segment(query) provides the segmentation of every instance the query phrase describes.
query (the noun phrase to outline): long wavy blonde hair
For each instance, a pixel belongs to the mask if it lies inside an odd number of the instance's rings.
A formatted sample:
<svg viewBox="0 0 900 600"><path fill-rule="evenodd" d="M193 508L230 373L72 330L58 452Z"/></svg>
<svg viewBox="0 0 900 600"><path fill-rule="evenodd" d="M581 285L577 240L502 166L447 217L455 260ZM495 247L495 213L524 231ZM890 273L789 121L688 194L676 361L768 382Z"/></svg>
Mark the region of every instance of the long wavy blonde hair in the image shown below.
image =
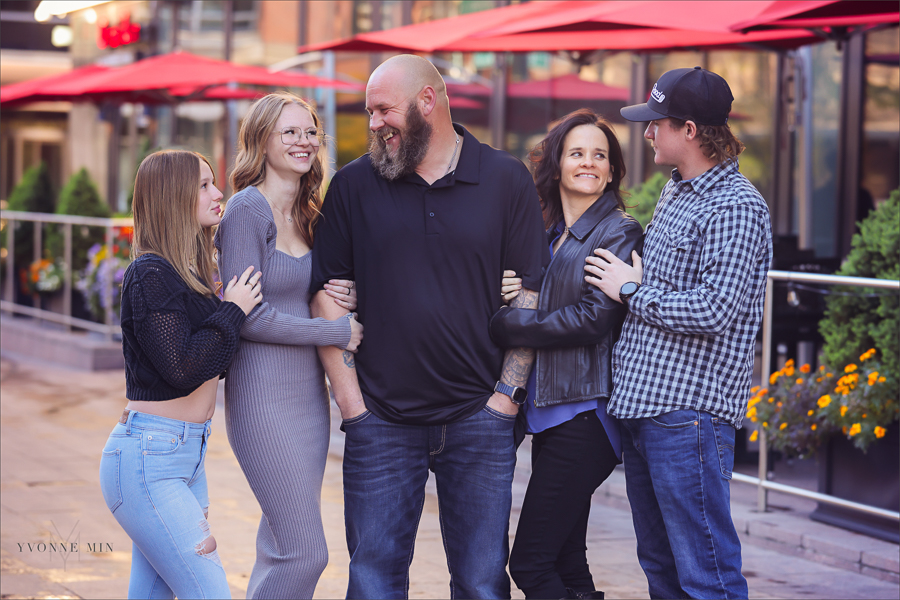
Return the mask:
<svg viewBox="0 0 900 600"><path fill-rule="evenodd" d="M282 91L270 94L258 100L252 105L241 126L238 138L238 152L230 181L232 189L237 192L251 186L259 186L266 179L265 146L283 109L289 104L295 104L309 111L317 128L321 128L321 122L314 108L301 98L291 93ZM312 162L311 170L302 179L291 209L292 216L297 223L303 238L307 245L312 247L315 225L321 215L322 199L321 188L324 177L324 169L318 151Z"/></svg>
<svg viewBox="0 0 900 600"><path fill-rule="evenodd" d="M208 165L215 181L214 171L208 160L199 153L182 150L162 150L147 156L142 162L136 175L132 207L134 222L133 257L149 253L163 257L172 265L190 289L204 295L213 295L215 287L214 279L215 265L212 227L201 227L198 216L198 208L200 188L200 160Z"/></svg>

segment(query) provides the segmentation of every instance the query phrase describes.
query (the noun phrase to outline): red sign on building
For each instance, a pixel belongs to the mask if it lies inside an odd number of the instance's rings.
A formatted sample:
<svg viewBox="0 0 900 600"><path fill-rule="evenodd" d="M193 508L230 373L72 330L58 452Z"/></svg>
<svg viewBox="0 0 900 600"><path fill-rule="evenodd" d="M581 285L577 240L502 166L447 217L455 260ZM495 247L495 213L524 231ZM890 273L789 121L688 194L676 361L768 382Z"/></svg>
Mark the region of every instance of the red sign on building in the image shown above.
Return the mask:
<svg viewBox="0 0 900 600"><path fill-rule="evenodd" d="M129 14L126 14L117 25L112 25L108 22L98 24L97 46L101 49L114 48L138 42L140 38L141 24L131 23Z"/></svg>

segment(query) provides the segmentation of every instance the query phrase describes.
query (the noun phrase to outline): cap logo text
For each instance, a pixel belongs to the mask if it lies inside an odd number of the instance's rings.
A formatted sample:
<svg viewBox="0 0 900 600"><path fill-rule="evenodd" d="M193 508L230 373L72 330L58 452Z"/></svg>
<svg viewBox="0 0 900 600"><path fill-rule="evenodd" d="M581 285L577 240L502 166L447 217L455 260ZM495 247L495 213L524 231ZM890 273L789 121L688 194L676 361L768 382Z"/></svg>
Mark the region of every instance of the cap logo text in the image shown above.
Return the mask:
<svg viewBox="0 0 900 600"><path fill-rule="evenodd" d="M662 103L665 99L665 94L658 90L657 85L655 83L651 91L651 95L656 102Z"/></svg>

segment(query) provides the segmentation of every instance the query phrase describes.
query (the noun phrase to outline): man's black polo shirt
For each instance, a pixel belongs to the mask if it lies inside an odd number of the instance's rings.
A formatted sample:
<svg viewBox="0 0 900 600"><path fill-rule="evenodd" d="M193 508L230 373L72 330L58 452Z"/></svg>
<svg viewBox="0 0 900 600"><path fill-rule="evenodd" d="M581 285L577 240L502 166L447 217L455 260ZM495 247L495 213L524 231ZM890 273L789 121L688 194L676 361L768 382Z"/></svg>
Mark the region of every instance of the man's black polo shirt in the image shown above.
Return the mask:
<svg viewBox="0 0 900 600"><path fill-rule="evenodd" d="M483 408L500 376L504 352L489 339L489 319L501 306L500 284L504 268L516 270L527 289L540 290L542 269L549 261L538 197L529 172L517 158L481 143L459 125L453 125L464 138L456 171L429 186L417 173L390 183L375 172L367 154L342 168L331 181L316 234L310 293L317 293L330 278L344 278L356 281L359 318L366 328L356 359L357 374L367 409L386 421L414 424L441 424L465 419Z"/></svg>

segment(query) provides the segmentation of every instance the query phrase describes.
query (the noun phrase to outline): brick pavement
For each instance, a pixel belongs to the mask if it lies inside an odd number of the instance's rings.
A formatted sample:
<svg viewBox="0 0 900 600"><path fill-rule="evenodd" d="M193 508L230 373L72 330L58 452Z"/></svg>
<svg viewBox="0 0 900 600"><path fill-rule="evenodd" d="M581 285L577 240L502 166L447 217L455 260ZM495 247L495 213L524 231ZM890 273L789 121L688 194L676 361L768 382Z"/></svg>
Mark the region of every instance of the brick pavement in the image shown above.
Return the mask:
<svg viewBox="0 0 900 600"><path fill-rule="evenodd" d="M105 507L98 485L99 452L124 403L124 381L122 371L86 373L33 362L14 362L0 359L0 456L2 463L0 482L0 598L122 598L127 590L131 543ZM744 532L744 568L753 598L899 598L898 583L887 582L826 563L835 557L823 551L829 547L839 548L845 562L868 560L869 567L892 573L898 559L897 547L784 514L754 515L748 508L736 506L736 520ZM254 541L260 512L227 443L221 408L216 415L207 460L211 501L210 519L234 597L243 597L255 554ZM646 598L646 584L634 554L634 536L620 472L616 472L595 496L588 537L589 557L597 584L612 598ZM340 464L341 434L334 432L321 504L331 559L316 591L316 598L340 598L345 592L348 562L344 539ZM449 579L441 542L433 484L430 485L412 567L410 596L414 598L447 598ZM528 474L527 450L521 452L514 489L514 503L520 505ZM49 552L49 543L78 542L77 553ZM782 537L792 539L797 531L799 545L787 545ZM514 533L518 505L512 515L511 529ZM513 598L523 597L516 589Z"/></svg>

